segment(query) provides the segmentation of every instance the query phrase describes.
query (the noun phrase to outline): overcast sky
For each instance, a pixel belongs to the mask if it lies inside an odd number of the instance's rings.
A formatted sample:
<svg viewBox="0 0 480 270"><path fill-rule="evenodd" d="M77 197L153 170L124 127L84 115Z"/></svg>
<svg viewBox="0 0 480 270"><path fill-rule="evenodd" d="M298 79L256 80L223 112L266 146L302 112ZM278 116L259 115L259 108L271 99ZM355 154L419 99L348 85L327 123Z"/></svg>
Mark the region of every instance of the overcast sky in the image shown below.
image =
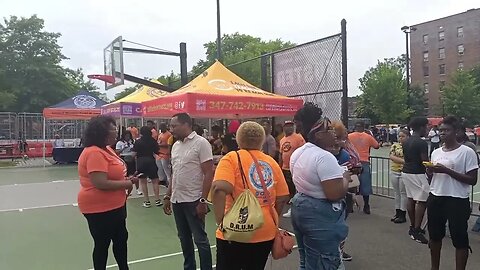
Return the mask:
<svg viewBox="0 0 480 270"><path fill-rule="evenodd" d="M221 0L221 16L222 34L238 32L259 37L266 40L279 38L299 44L340 32L340 22L342 18L347 19L349 96L359 94L358 80L364 73L366 69L376 64L377 60L389 57L395 57L405 52L405 35L399 29L404 25L411 25L480 7L479 0L348 0L340 1L298 0L294 1L272 0L245 0L241 1ZM63 65L73 68L82 68L86 74L96 74L103 73L103 48L120 34L125 39L150 45L172 51L178 51L180 42L187 42L188 63L189 69L200 59L205 59L205 50L203 44L216 38L216 0L136 0L67 0L1 0L0 17L37 15L45 20L47 31L59 32L63 35L59 40L65 55L70 58ZM125 56L125 72L140 77L153 77L168 73L172 70L179 73L179 60L175 57L131 54ZM119 89L108 90L108 95L111 99Z"/></svg>

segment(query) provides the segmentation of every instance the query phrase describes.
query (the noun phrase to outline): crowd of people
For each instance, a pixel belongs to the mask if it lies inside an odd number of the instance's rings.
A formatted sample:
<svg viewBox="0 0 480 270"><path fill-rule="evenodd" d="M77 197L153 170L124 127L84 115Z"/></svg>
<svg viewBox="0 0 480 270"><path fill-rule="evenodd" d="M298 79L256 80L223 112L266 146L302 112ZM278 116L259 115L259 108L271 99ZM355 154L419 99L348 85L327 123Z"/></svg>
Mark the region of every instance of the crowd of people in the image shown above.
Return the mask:
<svg viewBox="0 0 480 270"><path fill-rule="evenodd" d="M81 187L78 197L79 208L85 217L94 242L93 261L95 269L105 269L109 245L113 241L113 250L119 269L128 269L127 258L126 200L135 187L137 195L144 195L143 207L151 207L147 185L151 181L155 206L162 206L166 215L173 214L184 258L183 270L197 269L194 248L198 249L200 270L212 270L212 256L204 220L212 203L216 224L216 269L263 269L276 240L280 215L290 218L300 254L299 269L345 269L344 261L352 260L352 256L345 252L344 245L348 235L347 217L357 206L364 214L371 215L370 196L373 192L370 159L370 150L381 146L372 133L365 130L365 124L360 122L355 125L355 131L350 133L342 123L324 117L321 108L312 103L306 103L295 115L292 120L273 126L270 121L252 122L231 121L225 133L219 126L212 126L210 138L203 137L204 130L194 125L191 117L185 113L174 114L168 125L161 123L158 130L152 120L139 130L133 125L122 131L119 140L115 119L105 116L94 117L89 123L85 133L85 148L79 160L79 171ZM395 132L390 151L392 184L395 197L395 213L391 221L398 224L410 221L409 238L430 246L432 269L439 269L440 253L447 223L456 251L456 269L465 269L468 257L469 242L467 231L467 223L470 213L469 191L477 183L478 156L465 139L465 131L457 118L448 115L440 125L427 132L428 120L423 117L412 118L407 127L399 129ZM238 227L224 223L225 216L232 211L238 211L238 223L246 225ZM262 215L261 224L247 232L241 228L250 228L249 215ZM237 208L247 193L256 201L249 207ZM233 228L236 234L246 233L243 241L233 241L228 230ZM421 223L428 208L428 239ZM426 137L430 137L433 149L430 156ZM161 185L166 187L165 196L160 197ZM213 157L223 155L215 167ZM258 209L259 213L249 213L249 209Z"/></svg>

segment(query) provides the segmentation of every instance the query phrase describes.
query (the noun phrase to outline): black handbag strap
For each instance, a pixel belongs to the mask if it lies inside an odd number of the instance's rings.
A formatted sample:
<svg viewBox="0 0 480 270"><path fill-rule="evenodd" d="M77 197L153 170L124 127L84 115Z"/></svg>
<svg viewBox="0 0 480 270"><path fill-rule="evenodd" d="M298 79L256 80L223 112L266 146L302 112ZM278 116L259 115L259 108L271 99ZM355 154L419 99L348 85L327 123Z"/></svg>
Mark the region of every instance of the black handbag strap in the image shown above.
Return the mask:
<svg viewBox="0 0 480 270"><path fill-rule="evenodd" d="M244 189L247 189L248 187L248 183L246 179L245 173L244 172L243 167L240 156L237 150L236 153L238 161L239 168L241 176Z"/></svg>

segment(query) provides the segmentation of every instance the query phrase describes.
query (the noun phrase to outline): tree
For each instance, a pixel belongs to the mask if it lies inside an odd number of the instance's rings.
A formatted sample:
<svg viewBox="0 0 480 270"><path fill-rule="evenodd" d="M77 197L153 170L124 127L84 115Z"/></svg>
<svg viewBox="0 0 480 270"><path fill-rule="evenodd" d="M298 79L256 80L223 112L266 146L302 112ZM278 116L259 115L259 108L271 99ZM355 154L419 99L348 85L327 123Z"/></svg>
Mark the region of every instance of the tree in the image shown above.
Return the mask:
<svg viewBox="0 0 480 270"><path fill-rule="evenodd" d="M411 115L410 113L409 117L416 116L425 116L426 114L425 108L426 108L428 103L426 98L424 89L416 85L409 90L407 98L407 106L411 111Z"/></svg>
<svg viewBox="0 0 480 270"><path fill-rule="evenodd" d="M179 74L177 73L175 73L174 74L173 69L169 75L163 75L157 78L158 81L162 84L172 88L176 89L181 87L181 78Z"/></svg>
<svg viewBox="0 0 480 270"><path fill-rule="evenodd" d="M138 84L137 84L134 86L125 88L124 90L116 94L115 93L114 99L115 101L125 97L129 95L142 87L144 85Z"/></svg>
<svg viewBox="0 0 480 270"><path fill-rule="evenodd" d="M442 102L445 114L450 115L454 115L460 118L465 118L467 124L475 124L480 123L480 82L475 79L473 71L466 71L458 70L452 77L451 82L444 87L442 93Z"/></svg>
<svg viewBox="0 0 480 270"><path fill-rule="evenodd" d="M107 102L109 101L108 98L105 93L98 91L99 88L89 79L86 79L82 69L80 68L74 70L67 68L65 70L65 74L67 78L75 89L78 91L83 90L87 91L92 94Z"/></svg>
<svg viewBox="0 0 480 270"><path fill-rule="evenodd" d="M296 44L289 42L285 42L280 39L265 41L258 37L237 33L223 35L221 40L222 48L223 64L227 66L262 55L262 54L275 51L294 46ZM249 82L259 87L261 86L261 72L260 59L258 59L241 64L228 67L238 75ZM213 64L217 57L216 55L217 45L215 40L204 44L204 48L206 49L206 59L198 61L198 63L193 67L191 72L196 75L200 74Z"/></svg>
<svg viewBox="0 0 480 270"><path fill-rule="evenodd" d="M406 90L406 82L403 75L404 65L401 57L396 59L392 58L386 59L382 62L378 61L377 66L369 69L360 80L360 89L362 93L359 100L359 110L360 116L369 116L376 119L381 122L386 123L396 123L405 121L414 111L408 107L408 102L409 96Z"/></svg>
<svg viewBox="0 0 480 270"><path fill-rule="evenodd" d="M61 67L61 61L68 58L62 54L58 39L62 34L44 31L44 20L35 15L28 18L20 18L13 16L0 22L0 94L2 98L0 102L0 109L15 112L41 112L43 108L61 101L73 95L86 86L93 88L85 81L81 70L74 71Z"/></svg>

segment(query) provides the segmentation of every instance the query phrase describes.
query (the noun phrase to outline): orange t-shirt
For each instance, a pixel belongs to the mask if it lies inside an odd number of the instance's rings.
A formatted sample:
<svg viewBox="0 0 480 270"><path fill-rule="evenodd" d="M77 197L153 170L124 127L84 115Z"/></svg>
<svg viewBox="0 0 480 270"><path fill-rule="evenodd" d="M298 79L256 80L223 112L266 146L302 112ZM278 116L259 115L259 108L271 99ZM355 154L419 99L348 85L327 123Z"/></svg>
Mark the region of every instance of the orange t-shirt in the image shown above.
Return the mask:
<svg viewBox="0 0 480 270"><path fill-rule="evenodd" d="M124 189L107 191L98 189L93 185L90 179L89 173L96 172L103 172L107 173L107 179L112 181L117 180L125 180L126 172L125 164L108 145L106 151L96 146L85 147L78 160L78 170L81 188L78 194L78 205L81 212L86 214L91 213L99 213L108 211L122 207L126 202L126 194Z"/></svg>
<svg viewBox="0 0 480 270"><path fill-rule="evenodd" d="M255 166L253 160L250 155L246 150L240 150L239 153L247 181L248 187L257 198L262 208L264 219L264 223L262 227L256 230L250 242L255 243L267 241L274 239L277 228L271 215L268 204L266 200L260 180L257 175ZM218 181L223 180L228 182L234 186L233 195L226 197L225 214L229 211L233 204L232 196L236 198L242 193L244 189L239 167L238 159L236 152L230 152L221 159L215 171L214 181ZM285 196L289 194L288 187L280 167L276 161L271 157L259 151L252 150L251 153L255 156L262 167L267 187L271 196L271 200L274 204L276 196ZM224 240L222 231L216 230L216 237Z"/></svg>
<svg viewBox="0 0 480 270"><path fill-rule="evenodd" d="M283 137L280 141L280 152L282 156L282 169L287 170L289 170L290 162L290 158L293 152L298 148L304 145L305 143L303 136L297 133L293 133L292 135L285 137Z"/></svg>
<svg viewBox="0 0 480 270"><path fill-rule="evenodd" d="M135 127L130 127L126 129L129 130L132 135L132 139L135 140L139 138L139 132L137 128Z"/></svg>
<svg viewBox="0 0 480 270"><path fill-rule="evenodd" d="M369 162L370 154L370 148L378 148L379 146L378 142L376 141L374 137L366 133L362 132L363 133L357 132L353 132L348 135L348 138L350 141L354 146L359 154L360 160L362 162Z"/></svg>
<svg viewBox="0 0 480 270"><path fill-rule="evenodd" d="M165 131L167 132L161 133L162 134L158 135L158 139L157 141L159 145L160 145L164 144L168 146L161 147L163 146L160 146L159 155L156 155L156 158L159 159L166 159L170 158L170 154L169 147L168 143L170 138L172 135L169 131Z"/></svg>

